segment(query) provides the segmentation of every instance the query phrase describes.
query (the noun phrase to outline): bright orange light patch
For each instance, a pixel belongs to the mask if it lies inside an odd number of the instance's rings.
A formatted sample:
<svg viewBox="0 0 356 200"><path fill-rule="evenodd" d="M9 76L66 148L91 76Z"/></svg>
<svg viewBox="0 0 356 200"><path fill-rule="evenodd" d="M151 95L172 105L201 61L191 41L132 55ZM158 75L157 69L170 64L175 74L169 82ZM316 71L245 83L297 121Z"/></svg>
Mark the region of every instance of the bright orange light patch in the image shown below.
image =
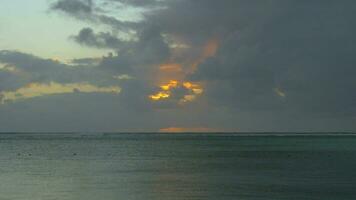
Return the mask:
<svg viewBox="0 0 356 200"><path fill-rule="evenodd" d="M180 87L182 87L188 90L188 94L184 95L184 97L183 98L179 100L179 104L181 104L194 101L197 97L199 95L203 93L203 89L201 85L199 84L188 82L180 82L177 80L171 80L166 84L165 84L158 86L163 90L161 91L160 91L155 94L149 96L150 100L157 101L162 100L171 97L172 89Z"/></svg>
<svg viewBox="0 0 356 200"><path fill-rule="evenodd" d="M194 94L201 94L203 93L203 89L201 85L197 84L194 84L190 82L184 82L183 85L185 88L192 90Z"/></svg>
<svg viewBox="0 0 356 200"><path fill-rule="evenodd" d="M176 88L178 85L178 81L174 80L170 80L168 84L159 86L164 90L166 91L171 89L172 88Z"/></svg>
<svg viewBox="0 0 356 200"><path fill-rule="evenodd" d="M189 89L193 87L193 84L189 82L184 82L183 85L185 88Z"/></svg>
<svg viewBox="0 0 356 200"><path fill-rule="evenodd" d="M148 96L153 100L157 101L162 99L169 98L170 96L170 94L168 93L163 92L159 92L156 94Z"/></svg>

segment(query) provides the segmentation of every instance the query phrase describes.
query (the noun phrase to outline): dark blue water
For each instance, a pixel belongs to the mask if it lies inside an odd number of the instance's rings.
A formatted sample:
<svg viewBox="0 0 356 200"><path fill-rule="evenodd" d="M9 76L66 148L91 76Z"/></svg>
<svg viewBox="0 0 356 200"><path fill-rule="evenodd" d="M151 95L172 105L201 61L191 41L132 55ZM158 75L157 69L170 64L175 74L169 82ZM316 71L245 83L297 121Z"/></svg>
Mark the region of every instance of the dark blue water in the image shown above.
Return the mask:
<svg viewBox="0 0 356 200"><path fill-rule="evenodd" d="M203 199L222 200L229 199L240 200L318 199L323 200L356 199L356 136L348 135L334 135L252 136L221 134L81 134L0 134L0 199L53 200L144 200Z"/></svg>

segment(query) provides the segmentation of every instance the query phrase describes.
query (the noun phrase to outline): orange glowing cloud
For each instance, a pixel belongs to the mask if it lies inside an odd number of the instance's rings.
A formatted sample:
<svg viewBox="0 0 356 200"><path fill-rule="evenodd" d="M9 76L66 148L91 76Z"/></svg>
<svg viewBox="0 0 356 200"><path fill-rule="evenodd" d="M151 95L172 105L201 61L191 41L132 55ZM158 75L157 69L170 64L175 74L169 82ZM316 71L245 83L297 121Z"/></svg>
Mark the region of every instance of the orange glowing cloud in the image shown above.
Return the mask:
<svg viewBox="0 0 356 200"><path fill-rule="evenodd" d="M202 86L198 84L196 84L189 82L184 82L183 85L186 89L192 90L194 94L202 94L203 92Z"/></svg>
<svg viewBox="0 0 356 200"><path fill-rule="evenodd" d="M211 39L203 46L201 55L197 59L192 62L191 67L190 73L192 73L197 70L198 65L202 63L202 62L208 58L215 56L219 46L219 43L218 39Z"/></svg>
<svg viewBox="0 0 356 200"><path fill-rule="evenodd" d="M185 72L182 65L178 63L170 61L162 64L158 65L157 71L155 73L155 77L154 79L157 85L162 85L170 81L171 80L183 80L185 76Z"/></svg>
<svg viewBox="0 0 356 200"><path fill-rule="evenodd" d="M150 99L157 101L163 99L168 98L170 97L170 93L163 92L159 92L156 94L148 96L150 97Z"/></svg>
<svg viewBox="0 0 356 200"><path fill-rule="evenodd" d="M160 65L159 69L165 72L181 72L182 70L182 66L180 64L176 63L167 63L169 64L164 64Z"/></svg>

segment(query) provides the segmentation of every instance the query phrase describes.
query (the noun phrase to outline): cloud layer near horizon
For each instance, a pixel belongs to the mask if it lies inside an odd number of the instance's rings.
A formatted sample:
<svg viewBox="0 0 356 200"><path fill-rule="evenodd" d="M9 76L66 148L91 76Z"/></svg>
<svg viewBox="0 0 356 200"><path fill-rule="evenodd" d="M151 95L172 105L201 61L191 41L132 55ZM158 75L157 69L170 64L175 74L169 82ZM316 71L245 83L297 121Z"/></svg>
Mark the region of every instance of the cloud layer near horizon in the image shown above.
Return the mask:
<svg viewBox="0 0 356 200"><path fill-rule="evenodd" d="M28 130L67 131L71 130L102 131L140 131L176 130L185 130L256 131L356 131L356 90L355 45L355 28L353 24L356 8L356 3L349 1L338 2L279 0L252 2L233 0L161 0L100 0L58 0L49 5L49 9L60 17L66 17L84 22L87 26L78 28L78 32L68 36L72 42L88 48L107 49L113 52L100 58L76 58L66 63L15 51L0 50L0 93L2 101L0 119L4 119L1 130ZM33 83L49 90L51 84L58 83L65 92L47 92L27 100L20 97L6 100L5 95L18 91ZM129 20L115 14L126 9L136 10L136 19ZM148 98L153 95L161 95L158 101ZM177 81L176 85L166 86L173 80ZM64 107L72 107L77 112L71 112ZM49 122L44 126L40 125L43 120ZM83 90L83 84L92 89ZM42 114L49 116L42 120Z"/></svg>

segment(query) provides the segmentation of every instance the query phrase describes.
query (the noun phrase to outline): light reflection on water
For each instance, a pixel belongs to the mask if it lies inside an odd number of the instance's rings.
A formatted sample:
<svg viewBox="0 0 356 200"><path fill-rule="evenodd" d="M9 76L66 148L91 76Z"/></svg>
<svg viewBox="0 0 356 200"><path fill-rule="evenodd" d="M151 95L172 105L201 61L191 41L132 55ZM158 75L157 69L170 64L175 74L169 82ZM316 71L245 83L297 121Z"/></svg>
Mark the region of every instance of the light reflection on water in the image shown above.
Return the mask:
<svg viewBox="0 0 356 200"><path fill-rule="evenodd" d="M82 134L58 134L54 135L44 134L33 135L14 134L0 134L0 199L9 199L48 200L54 199L69 200L105 200L120 199L129 200L210 199L356 199L354 188L356 181L356 137L352 136L307 136L277 137L267 136L251 137L207 134L203 135L121 134L96 134L90 135Z"/></svg>

